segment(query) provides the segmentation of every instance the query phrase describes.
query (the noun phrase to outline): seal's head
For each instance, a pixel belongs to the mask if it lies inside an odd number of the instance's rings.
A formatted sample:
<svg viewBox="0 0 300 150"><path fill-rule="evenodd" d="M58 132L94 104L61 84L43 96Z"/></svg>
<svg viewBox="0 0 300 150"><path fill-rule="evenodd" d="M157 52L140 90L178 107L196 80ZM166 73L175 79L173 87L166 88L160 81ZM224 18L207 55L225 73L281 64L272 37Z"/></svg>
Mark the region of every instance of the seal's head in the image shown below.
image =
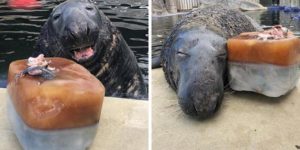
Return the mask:
<svg viewBox="0 0 300 150"><path fill-rule="evenodd" d="M194 27L195 28L182 29L174 35L170 44L169 56L168 63L172 64L166 74L169 78L168 81L178 93L179 103L182 109L186 114L203 118L207 117L216 112L223 98L223 91L224 85L223 80L223 76L226 66L226 40L213 32L204 28Z"/></svg>
<svg viewBox="0 0 300 150"><path fill-rule="evenodd" d="M53 23L51 25L53 32L57 33L57 37L63 49L65 55L69 56L78 62L83 61L90 59L94 56L96 52L94 47L99 34L99 30L98 25L101 21L100 15L96 6L91 3L87 1L81 0L70 0L61 4L55 8L49 18L49 22Z"/></svg>
<svg viewBox="0 0 300 150"><path fill-rule="evenodd" d="M38 48L47 56L54 56L67 58L72 59L86 67L96 61L100 55L101 51L107 48L113 44L106 44L109 43L113 43L113 34L110 28L110 23L107 17L93 4L92 0L68 0L55 7L49 17L42 29L38 44Z"/></svg>

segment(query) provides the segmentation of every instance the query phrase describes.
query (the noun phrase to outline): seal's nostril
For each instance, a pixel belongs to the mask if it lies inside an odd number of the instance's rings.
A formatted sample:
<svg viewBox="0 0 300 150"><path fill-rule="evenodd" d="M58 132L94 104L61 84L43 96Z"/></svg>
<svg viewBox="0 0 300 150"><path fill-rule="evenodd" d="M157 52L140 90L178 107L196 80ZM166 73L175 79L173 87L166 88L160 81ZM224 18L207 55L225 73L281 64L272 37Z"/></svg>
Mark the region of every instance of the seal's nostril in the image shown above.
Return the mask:
<svg viewBox="0 0 300 150"><path fill-rule="evenodd" d="M90 29L91 28L87 27L87 34L89 37L90 33Z"/></svg>

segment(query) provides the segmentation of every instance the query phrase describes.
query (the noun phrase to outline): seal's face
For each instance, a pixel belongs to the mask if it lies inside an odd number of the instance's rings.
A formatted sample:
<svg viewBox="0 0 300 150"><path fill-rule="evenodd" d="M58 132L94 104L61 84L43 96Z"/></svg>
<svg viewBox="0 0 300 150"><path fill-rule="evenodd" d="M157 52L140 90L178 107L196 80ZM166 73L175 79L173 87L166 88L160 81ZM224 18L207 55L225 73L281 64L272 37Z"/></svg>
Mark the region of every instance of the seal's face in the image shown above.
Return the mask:
<svg viewBox="0 0 300 150"><path fill-rule="evenodd" d="M56 33L57 38L61 46L61 49L66 56L73 59L78 62L84 62L89 60L93 58L97 52L99 54L99 48L97 49L95 44L99 34L99 25L101 22L101 16L98 11L95 5L94 5L88 1L82 0L70 0L61 4L55 8L49 18L53 32Z"/></svg>
<svg viewBox="0 0 300 150"><path fill-rule="evenodd" d="M226 58L225 39L209 31L203 32L199 32L198 29L191 29L193 30L188 30L179 34L174 41L172 48L175 54L174 55L175 69L178 73L177 77L177 92L179 99L179 103L183 111L188 114L193 116L197 116L201 118L206 117L212 114L216 111L222 100L223 96L223 75L226 65Z"/></svg>

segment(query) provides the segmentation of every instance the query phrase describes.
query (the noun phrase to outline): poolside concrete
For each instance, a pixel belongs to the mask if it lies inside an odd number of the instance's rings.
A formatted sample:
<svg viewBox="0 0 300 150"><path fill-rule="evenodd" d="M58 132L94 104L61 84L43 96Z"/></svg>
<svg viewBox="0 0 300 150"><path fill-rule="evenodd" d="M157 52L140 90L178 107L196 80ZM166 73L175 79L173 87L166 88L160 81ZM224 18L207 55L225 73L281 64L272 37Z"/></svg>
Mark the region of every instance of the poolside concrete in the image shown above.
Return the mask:
<svg viewBox="0 0 300 150"><path fill-rule="evenodd" d="M201 121L188 117L181 111L177 102L177 97L175 92L170 88L165 79L161 69L154 69L152 72L152 83L153 87L152 93L153 139L153 150L201 150L215 150L217 149L224 150L295 150L300 149L300 82L298 82L297 87L287 95L279 98L270 98L253 93L245 92L226 93L224 100L219 112L213 117L209 119Z"/></svg>
<svg viewBox="0 0 300 150"><path fill-rule="evenodd" d="M105 97L101 115L100 124L97 133L96 137L90 149L91 150L147 150L148 146L148 101L143 101L126 99L107 97ZM0 89L0 139L1 143L0 150L20 150L22 149L19 144L16 137L13 132L9 121L8 120L6 110L6 89Z"/></svg>

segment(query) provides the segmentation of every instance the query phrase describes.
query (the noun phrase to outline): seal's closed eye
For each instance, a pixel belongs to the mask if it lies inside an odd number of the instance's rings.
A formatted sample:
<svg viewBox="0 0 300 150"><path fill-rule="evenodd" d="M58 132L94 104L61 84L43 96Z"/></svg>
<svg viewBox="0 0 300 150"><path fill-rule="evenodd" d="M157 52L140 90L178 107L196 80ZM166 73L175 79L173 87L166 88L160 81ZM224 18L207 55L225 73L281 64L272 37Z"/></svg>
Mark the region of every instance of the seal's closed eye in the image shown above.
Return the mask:
<svg viewBox="0 0 300 150"><path fill-rule="evenodd" d="M216 56L217 58L222 59L226 59L227 55L227 53L225 52L220 52L222 53L218 53Z"/></svg>
<svg viewBox="0 0 300 150"><path fill-rule="evenodd" d="M182 49L178 49L176 53L178 55L176 56L184 57L191 56L189 54Z"/></svg>
<svg viewBox="0 0 300 150"><path fill-rule="evenodd" d="M57 20L59 18L61 14L55 14L53 17L54 20Z"/></svg>
<svg viewBox="0 0 300 150"><path fill-rule="evenodd" d="M86 6L85 9L91 11L95 8L94 7L90 5L91 6Z"/></svg>

